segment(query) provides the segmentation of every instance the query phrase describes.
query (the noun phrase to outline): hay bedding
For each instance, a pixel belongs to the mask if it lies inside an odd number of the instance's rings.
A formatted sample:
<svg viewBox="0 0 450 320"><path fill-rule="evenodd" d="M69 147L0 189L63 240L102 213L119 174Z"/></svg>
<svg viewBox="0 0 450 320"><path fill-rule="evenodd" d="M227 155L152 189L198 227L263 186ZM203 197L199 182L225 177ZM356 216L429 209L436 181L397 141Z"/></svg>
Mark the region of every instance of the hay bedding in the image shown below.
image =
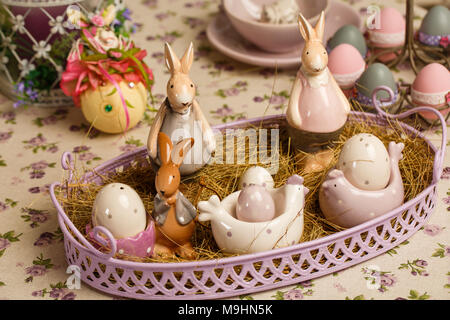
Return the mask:
<svg viewBox="0 0 450 320"><path fill-rule="evenodd" d="M299 164L307 154L293 152L290 146L290 141L283 127L280 131L279 170L274 176L275 186L280 187L292 174L300 174L305 180L304 184L310 191L305 198L304 221L304 230L301 240L302 242L314 240L343 230L341 227L334 225L326 220L321 213L318 201L318 191L329 169L336 164L341 149L346 140L357 133L370 133L380 138L386 146L391 141L404 142L403 159L399 164L405 190L405 202L413 198L422 191L432 182L433 158L430 148L423 139L407 135L395 120L384 126L379 126L365 122L348 122L338 140L333 147L334 158L330 166L321 172L305 174ZM248 152L246 152L246 164L213 164L205 167L195 174L182 179L180 189L191 202L196 206L199 201L208 200L211 195L216 194L222 199L237 189L238 182L240 177L246 169L255 164L248 164ZM63 190L57 196L69 218L80 232L85 236L85 227L90 222L92 205L101 186L94 183L81 183L81 174L74 174L75 178L70 184L69 192ZM136 190L141 197L148 213L152 212L153 206L153 198L156 193L154 186L154 174L150 166L140 166L136 160L133 165L122 171L101 177L104 184L118 182L127 184ZM197 253L197 260L204 260L221 258L231 256L220 251L213 238L209 223L205 224L197 223L197 228L192 240L194 248ZM174 262L187 261L178 257L168 258L143 258L118 254L114 257L130 261L147 262ZM241 145L237 145L235 140L235 147L238 152L248 151L248 146L241 141ZM66 180L62 185L68 185Z"/></svg>

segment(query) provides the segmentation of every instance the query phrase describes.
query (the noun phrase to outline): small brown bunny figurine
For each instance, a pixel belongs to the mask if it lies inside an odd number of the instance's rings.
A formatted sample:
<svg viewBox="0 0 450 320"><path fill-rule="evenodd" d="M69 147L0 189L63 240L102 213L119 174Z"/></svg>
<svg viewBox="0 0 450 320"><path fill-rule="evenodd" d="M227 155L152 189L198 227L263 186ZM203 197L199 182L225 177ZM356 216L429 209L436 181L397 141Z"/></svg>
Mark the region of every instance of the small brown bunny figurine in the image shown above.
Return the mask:
<svg viewBox="0 0 450 320"><path fill-rule="evenodd" d="M191 238L195 228L196 209L183 195L178 189L180 184L180 173L179 168L182 163L185 156L192 147L195 139L191 138L184 139L177 143L174 147L170 138L164 133L160 132L158 135L158 145L160 150L161 164L155 178L155 185L157 192L154 201L154 208L152 215L156 223L155 255L165 257L177 254L183 258L194 258L195 254L191 242Z"/></svg>

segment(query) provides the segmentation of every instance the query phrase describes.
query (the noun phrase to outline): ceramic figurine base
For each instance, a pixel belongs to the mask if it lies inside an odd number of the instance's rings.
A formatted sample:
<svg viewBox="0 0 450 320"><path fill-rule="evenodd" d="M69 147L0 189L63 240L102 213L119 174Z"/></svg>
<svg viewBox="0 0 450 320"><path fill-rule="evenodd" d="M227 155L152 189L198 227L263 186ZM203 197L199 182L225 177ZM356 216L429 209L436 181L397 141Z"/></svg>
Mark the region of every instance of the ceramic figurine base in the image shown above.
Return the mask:
<svg viewBox="0 0 450 320"><path fill-rule="evenodd" d="M291 144L296 150L300 150L307 153L313 153L321 151L333 145L333 141L336 141L339 137L345 125L340 128L336 131L327 133L319 133L309 132L298 129L291 126L287 123L286 127L289 135L291 138Z"/></svg>

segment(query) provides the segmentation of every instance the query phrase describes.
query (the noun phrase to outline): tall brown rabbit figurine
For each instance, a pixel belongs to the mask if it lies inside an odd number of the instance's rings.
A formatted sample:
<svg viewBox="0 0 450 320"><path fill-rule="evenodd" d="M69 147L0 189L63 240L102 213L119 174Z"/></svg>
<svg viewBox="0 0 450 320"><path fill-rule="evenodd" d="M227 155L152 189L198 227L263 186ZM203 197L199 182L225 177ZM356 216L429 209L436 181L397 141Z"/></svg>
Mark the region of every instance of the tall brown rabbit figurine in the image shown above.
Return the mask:
<svg viewBox="0 0 450 320"><path fill-rule="evenodd" d="M312 154L306 159L305 170L310 172L322 170L328 165L332 158L332 153L327 148L340 134L347 120L350 109L350 104L327 67L328 61L328 56L325 48L322 44L325 24L324 12L322 12L314 29L300 13L299 18L299 30L305 41L305 46L302 53L302 64L293 85L286 114L288 125L288 131L295 148Z"/></svg>
<svg viewBox="0 0 450 320"><path fill-rule="evenodd" d="M152 215L156 223L156 235L155 254L158 256L173 256L175 253L184 258L195 258L195 253L192 247L191 240L192 235L195 229L196 208L190 203L178 189L180 184L180 175L179 168L182 163L185 156L192 147L194 143L194 138L189 138L179 141L174 148L170 138L164 133L160 132L158 136L158 143L160 151L161 164L155 178L155 185L157 192L154 201L154 208Z"/></svg>
<svg viewBox="0 0 450 320"><path fill-rule="evenodd" d="M152 161L156 166L160 165L160 157L157 143L158 133L163 132L168 135L174 144L175 144L183 138L194 138L196 142L192 150L186 154L184 161L180 168L181 175L188 175L202 168L211 158L211 154L215 149L216 141L212 130L196 99L196 86L189 76L189 72L195 55L192 42L181 59L178 58L168 43L165 43L165 64L171 75L167 85L167 97L161 105L150 130L147 144L148 152Z"/></svg>

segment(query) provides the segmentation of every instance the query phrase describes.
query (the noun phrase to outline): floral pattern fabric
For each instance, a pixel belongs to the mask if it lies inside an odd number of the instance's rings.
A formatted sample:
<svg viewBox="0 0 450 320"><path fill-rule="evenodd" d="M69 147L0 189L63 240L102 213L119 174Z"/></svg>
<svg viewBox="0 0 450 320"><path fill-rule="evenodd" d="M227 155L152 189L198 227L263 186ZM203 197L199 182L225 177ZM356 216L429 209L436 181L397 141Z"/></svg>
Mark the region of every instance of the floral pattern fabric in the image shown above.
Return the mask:
<svg viewBox="0 0 450 320"><path fill-rule="evenodd" d="M62 233L57 224L57 213L49 198L49 185L55 181L61 181L64 176L60 163L61 152L71 151L75 158L76 168L92 168L107 160L144 145L155 113L149 109L140 123L125 135L107 135L91 129L78 108L71 107L49 108L14 108L13 103L0 95L0 299L115 299L82 283L80 289L70 289L67 282L71 273L65 260ZM163 42L170 42L179 56L192 40L195 46L195 60L190 73L199 90L198 100L210 122L216 124L268 114L279 114L285 111L291 86L297 70L275 70L250 66L236 62L216 51L206 38L206 26L217 11L221 0L139 0L126 3L139 27L133 37L137 46L147 50L146 62L155 74L153 95L158 104L163 101L168 77L163 59ZM438 187L439 195L435 211L427 224L407 241L376 258L336 273L287 287L238 297L234 299L272 299L295 300L320 299L419 299L450 299L450 157L447 151L444 171ZM395 78L411 83L414 75L406 63L394 70ZM367 6L373 3L368 0L347 0L364 18ZM437 146L441 138L440 130L431 130L426 134ZM377 1L378 4L394 6L404 12L404 2ZM425 10L417 9L416 15L424 16ZM159 104L152 106L157 109Z"/></svg>

